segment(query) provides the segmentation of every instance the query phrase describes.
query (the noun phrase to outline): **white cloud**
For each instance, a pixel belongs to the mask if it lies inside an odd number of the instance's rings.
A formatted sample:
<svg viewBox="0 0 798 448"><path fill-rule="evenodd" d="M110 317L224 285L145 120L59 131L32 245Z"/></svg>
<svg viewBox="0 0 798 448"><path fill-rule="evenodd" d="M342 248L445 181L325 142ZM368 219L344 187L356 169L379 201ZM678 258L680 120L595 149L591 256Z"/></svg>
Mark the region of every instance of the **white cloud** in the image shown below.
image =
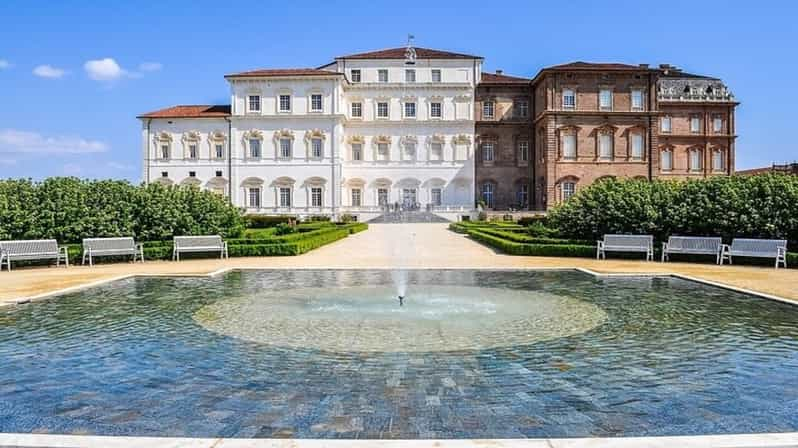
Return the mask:
<svg viewBox="0 0 798 448"><path fill-rule="evenodd" d="M58 79L62 77L66 74L65 70L45 64L37 66L33 70L33 74L40 77L44 78L53 79Z"/></svg>
<svg viewBox="0 0 798 448"><path fill-rule="evenodd" d="M109 148L107 144L103 142L94 140L90 140L77 136L47 136L34 132L11 129L0 129L0 153L24 153L47 154L81 154L106 152Z"/></svg>
<svg viewBox="0 0 798 448"><path fill-rule="evenodd" d="M87 61L84 65L85 70L90 79L98 81L115 81L130 74L125 70L112 58L105 58L103 59Z"/></svg>
<svg viewBox="0 0 798 448"><path fill-rule="evenodd" d="M145 72L149 72L160 71L163 67L164 66L160 63L156 62L145 62L141 64L140 64L138 68L141 71Z"/></svg>
<svg viewBox="0 0 798 448"><path fill-rule="evenodd" d="M0 59L0 70L9 68L12 66L10 62L9 61L4 59Z"/></svg>

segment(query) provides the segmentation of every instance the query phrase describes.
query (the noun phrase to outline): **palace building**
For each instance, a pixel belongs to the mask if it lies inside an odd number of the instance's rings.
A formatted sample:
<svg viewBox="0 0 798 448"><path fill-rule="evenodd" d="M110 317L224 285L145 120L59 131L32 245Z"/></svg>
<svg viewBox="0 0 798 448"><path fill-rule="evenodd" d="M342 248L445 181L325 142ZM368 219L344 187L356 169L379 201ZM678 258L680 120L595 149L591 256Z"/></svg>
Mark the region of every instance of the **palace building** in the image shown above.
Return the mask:
<svg viewBox="0 0 798 448"><path fill-rule="evenodd" d="M336 57L331 63L315 68L253 70L225 75L232 97L227 105L182 105L142 114L143 181L194 186L220 193L248 213L308 216L352 214L364 221L379 216L390 206L431 211L449 220L474 214L478 206L498 210L543 210L567 199L577 190L603 177L680 178L731 174L734 166L734 110L737 104L726 86L716 78L688 74L669 66L572 63L543 69L532 79L482 71L483 57L409 46Z"/></svg>

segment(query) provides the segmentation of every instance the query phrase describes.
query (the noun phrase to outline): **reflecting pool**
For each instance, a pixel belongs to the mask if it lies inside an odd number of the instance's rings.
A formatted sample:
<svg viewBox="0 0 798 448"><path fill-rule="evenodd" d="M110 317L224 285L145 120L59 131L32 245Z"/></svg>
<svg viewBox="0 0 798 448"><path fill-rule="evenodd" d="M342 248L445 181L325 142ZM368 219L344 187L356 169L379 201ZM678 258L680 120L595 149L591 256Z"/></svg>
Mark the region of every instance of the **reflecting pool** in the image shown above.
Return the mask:
<svg viewBox="0 0 798 448"><path fill-rule="evenodd" d="M798 431L798 307L670 277L595 277L576 271L409 270L405 299L400 307L390 271L372 270L235 271L215 278L139 278L120 281L47 301L0 310L0 431L5 432L38 432L116 435L338 438L495 438L669 435Z"/></svg>

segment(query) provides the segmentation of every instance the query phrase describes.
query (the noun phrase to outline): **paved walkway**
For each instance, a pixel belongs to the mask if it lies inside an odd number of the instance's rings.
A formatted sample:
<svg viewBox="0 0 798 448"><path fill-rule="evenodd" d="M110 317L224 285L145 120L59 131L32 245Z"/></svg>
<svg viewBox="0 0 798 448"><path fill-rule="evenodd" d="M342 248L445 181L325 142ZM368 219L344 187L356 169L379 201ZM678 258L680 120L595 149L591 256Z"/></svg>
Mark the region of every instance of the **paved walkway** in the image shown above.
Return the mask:
<svg viewBox="0 0 798 448"><path fill-rule="evenodd" d="M792 270L747 266L718 266L708 263L667 263L621 260L600 261L581 258L527 257L505 255L471 240L466 236L449 231L446 224L373 224L368 230L302 255L294 257L262 257L190 260L178 262L160 261L133 264L127 263L100 264L92 268L80 266L67 268L41 267L16 269L10 273L5 271L0 273L0 303L10 303L16 300L131 274L176 275L206 274L225 268L392 268L400 267L419 268L583 268L602 273L674 273L777 296L798 301L798 270Z"/></svg>

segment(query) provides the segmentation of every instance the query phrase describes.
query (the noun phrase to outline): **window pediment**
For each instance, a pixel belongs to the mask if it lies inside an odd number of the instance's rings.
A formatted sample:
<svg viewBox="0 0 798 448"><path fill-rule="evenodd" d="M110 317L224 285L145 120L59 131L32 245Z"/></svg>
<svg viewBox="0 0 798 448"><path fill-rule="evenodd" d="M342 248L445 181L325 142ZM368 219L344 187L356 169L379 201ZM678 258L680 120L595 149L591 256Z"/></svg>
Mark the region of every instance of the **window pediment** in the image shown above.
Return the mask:
<svg viewBox="0 0 798 448"><path fill-rule="evenodd" d="M580 127L573 125L565 125L557 128L556 131L559 134L577 134L581 129Z"/></svg>
<svg viewBox="0 0 798 448"><path fill-rule="evenodd" d="M361 135L352 135L347 138L347 142L350 144L365 144L365 138Z"/></svg>
<svg viewBox="0 0 798 448"><path fill-rule="evenodd" d="M291 140L294 140L294 133L292 130L286 129L282 129L274 132L274 140L277 141L284 138L287 138Z"/></svg>
<svg viewBox="0 0 798 448"><path fill-rule="evenodd" d="M374 136L372 139L373 144L377 145L378 144L391 144L391 137L386 135L377 135L379 136Z"/></svg>
<svg viewBox="0 0 798 448"><path fill-rule="evenodd" d="M304 137L305 141L308 141L314 139L319 139L323 140L327 139L325 134L322 130L318 129L314 129L306 132Z"/></svg>
<svg viewBox="0 0 798 448"><path fill-rule="evenodd" d="M159 143L171 143L173 139L171 134L166 132L160 132L155 135L154 140Z"/></svg>
<svg viewBox="0 0 798 448"><path fill-rule="evenodd" d="M471 137L465 134L459 134L453 138L453 142L454 144L463 145L470 145L471 143Z"/></svg>
<svg viewBox="0 0 798 448"><path fill-rule="evenodd" d="M243 139L245 140L256 139L262 140L264 137L263 132L254 128L243 133Z"/></svg>
<svg viewBox="0 0 798 448"><path fill-rule="evenodd" d="M605 124L595 128L594 132L596 135L607 134L613 135L617 132L618 128L612 125L608 124Z"/></svg>
<svg viewBox="0 0 798 448"><path fill-rule="evenodd" d="M419 139L415 136L409 135L406 136L402 136L400 140L400 144L404 145L411 144L417 144Z"/></svg>

